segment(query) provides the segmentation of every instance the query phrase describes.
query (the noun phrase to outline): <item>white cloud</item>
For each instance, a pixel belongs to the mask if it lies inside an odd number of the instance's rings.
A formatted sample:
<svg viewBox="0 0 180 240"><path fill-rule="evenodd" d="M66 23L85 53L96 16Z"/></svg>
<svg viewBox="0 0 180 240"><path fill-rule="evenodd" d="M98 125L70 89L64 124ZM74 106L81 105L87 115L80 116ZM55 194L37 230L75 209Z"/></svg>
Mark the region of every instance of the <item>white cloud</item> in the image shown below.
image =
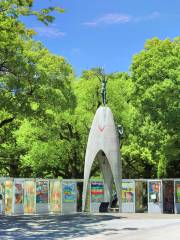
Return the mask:
<svg viewBox="0 0 180 240"><path fill-rule="evenodd" d="M109 14L104 14L104 15L92 21L82 23L87 26L91 26L94 27L92 26L107 25L116 24L125 23L129 22L131 20L131 16L125 14L121 14L107 13Z"/></svg>
<svg viewBox="0 0 180 240"><path fill-rule="evenodd" d="M52 27L47 27L43 26L45 27L36 27L34 28L37 33L41 36L44 36L50 38L60 38L66 36L66 33L65 32L61 32L58 28Z"/></svg>
<svg viewBox="0 0 180 240"><path fill-rule="evenodd" d="M160 17L160 13L158 12L152 12L151 14L142 16L134 16L126 14L122 14L112 13L105 14L100 17L88 22L85 22L82 24L90 27L95 27L103 25L121 24L132 22L139 23L137 22L148 21L153 20L158 18Z"/></svg>
<svg viewBox="0 0 180 240"><path fill-rule="evenodd" d="M151 14L143 16L135 17L133 19L134 22L137 22L148 21L156 19L160 17L160 13L156 11L154 12L151 13Z"/></svg>
<svg viewBox="0 0 180 240"><path fill-rule="evenodd" d="M78 48L72 48L72 53L78 55L80 54L80 49Z"/></svg>

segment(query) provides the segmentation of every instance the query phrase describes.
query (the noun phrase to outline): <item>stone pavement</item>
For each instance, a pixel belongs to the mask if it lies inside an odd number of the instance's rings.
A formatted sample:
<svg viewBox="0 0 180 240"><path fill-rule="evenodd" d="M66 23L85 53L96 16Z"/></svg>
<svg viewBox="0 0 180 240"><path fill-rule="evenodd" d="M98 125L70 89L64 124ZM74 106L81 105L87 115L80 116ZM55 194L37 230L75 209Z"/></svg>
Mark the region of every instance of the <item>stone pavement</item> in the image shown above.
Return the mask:
<svg viewBox="0 0 180 240"><path fill-rule="evenodd" d="M154 214L129 214L115 213L113 214L82 214L60 215L52 215L12 216L0 216L0 240L55 240L62 239L67 240L71 239L76 240L117 240L121 239L126 240L180 240L180 215Z"/></svg>

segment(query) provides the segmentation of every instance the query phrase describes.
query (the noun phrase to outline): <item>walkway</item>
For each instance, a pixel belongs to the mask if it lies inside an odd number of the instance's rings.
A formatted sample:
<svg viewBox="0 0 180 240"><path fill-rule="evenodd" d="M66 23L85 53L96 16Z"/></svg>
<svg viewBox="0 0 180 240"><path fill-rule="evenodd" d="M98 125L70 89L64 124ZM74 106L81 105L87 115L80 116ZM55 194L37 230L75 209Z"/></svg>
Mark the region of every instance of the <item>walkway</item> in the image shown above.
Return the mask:
<svg viewBox="0 0 180 240"><path fill-rule="evenodd" d="M90 214L92 215L84 214L60 215L48 215L40 216L36 215L30 216L0 216L0 240L53 240L63 239L67 240L71 239L76 240L117 240L121 239L126 240L176 240L180 239L180 215L140 214L118 214Z"/></svg>

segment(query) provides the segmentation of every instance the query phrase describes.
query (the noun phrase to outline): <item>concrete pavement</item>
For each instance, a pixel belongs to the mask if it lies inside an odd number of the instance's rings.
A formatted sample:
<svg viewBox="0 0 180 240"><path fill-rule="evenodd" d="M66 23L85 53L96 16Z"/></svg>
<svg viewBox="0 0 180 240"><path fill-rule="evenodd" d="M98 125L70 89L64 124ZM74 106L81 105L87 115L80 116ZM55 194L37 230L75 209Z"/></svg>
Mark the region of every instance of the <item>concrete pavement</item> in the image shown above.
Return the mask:
<svg viewBox="0 0 180 240"><path fill-rule="evenodd" d="M51 240L57 240L62 239L67 240L71 239L76 240L120 240L118 239L129 240L176 240L180 239L180 215L160 214L129 214L116 213L112 214L83 214L61 215L49 215L17 216L0 216L0 239L3 240Z"/></svg>

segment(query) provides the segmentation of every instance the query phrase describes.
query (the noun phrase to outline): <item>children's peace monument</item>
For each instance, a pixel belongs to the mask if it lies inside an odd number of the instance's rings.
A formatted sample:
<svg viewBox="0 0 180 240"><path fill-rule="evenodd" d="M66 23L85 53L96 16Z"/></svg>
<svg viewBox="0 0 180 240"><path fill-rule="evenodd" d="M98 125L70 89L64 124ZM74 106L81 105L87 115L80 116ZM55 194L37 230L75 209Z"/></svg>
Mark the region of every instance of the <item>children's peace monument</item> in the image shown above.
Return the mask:
<svg viewBox="0 0 180 240"><path fill-rule="evenodd" d="M85 206L87 194L88 184L89 179L92 166L95 160L99 162L100 169L101 169L104 181L104 188L105 194L104 201L111 203L112 199L112 193L113 181L114 181L116 192L118 197L119 205L119 211L121 211L121 193L122 171L122 167L120 157L120 141L118 132L114 120L113 115L109 107L106 106L106 81L105 77L102 81L102 94L103 106L100 106L97 110L93 120L89 135L88 140L85 159L84 174L83 197L83 211L85 211Z"/></svg>

